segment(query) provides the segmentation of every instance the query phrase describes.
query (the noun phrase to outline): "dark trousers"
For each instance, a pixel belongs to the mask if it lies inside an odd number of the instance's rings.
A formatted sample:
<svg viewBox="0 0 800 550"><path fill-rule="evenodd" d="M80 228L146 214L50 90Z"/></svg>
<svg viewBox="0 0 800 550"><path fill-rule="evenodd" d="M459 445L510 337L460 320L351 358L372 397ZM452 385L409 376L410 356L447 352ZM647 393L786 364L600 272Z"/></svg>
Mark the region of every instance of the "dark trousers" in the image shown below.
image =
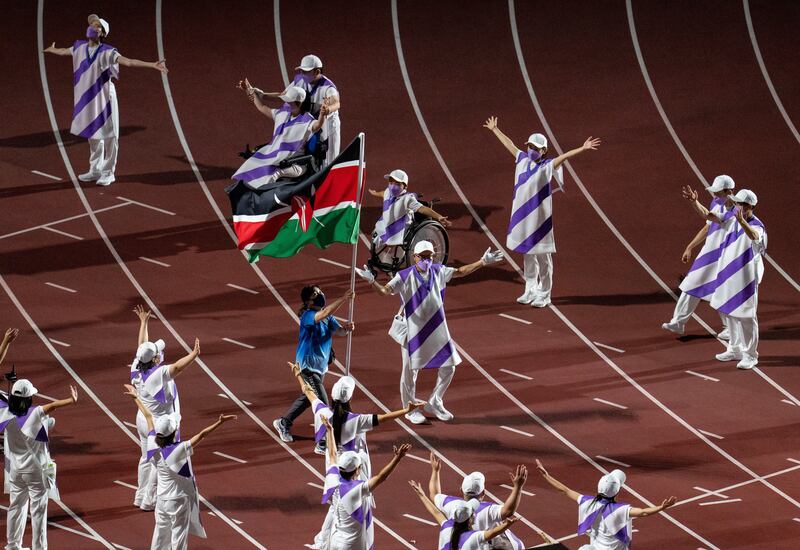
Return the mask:
<svg viewBox="0 0 800 550"><path fill-rule="evenodd" d="M327 405L329 404L328 398L323 383L324 375L306 369L301 371L301 375L305 381L313 390L319 399ZM301 394L282 417L284 421L286 428L290 429L295 419L311 406L311 404L304 394Z"/></svg>

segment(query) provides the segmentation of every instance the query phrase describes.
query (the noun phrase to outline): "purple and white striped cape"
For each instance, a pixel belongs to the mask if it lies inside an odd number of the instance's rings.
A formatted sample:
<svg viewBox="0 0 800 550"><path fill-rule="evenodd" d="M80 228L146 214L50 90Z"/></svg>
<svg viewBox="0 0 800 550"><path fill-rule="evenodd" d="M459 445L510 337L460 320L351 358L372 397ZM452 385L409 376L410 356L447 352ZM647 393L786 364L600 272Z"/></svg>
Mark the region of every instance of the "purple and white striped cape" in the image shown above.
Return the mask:
<svg viewBox="0 0 800 550"><path fill-rule="evenodd" d="M563 165L554 171L552 159L546 159L538 164L531 160L526 153L519 151L516 158L514 190L511 215L507 232L506 246L512 251L527 254L556 253L553 231L552 214L552 194L551 179L555 176L558 183L563 186Z"/></svg>
<svg viewBox="0 0 800 550"><path fill-rule="evenodd" d="M358 414L350 412L342 425L340 441L337 449L340 453L346 451L354 451L359 453L362 460L361 477L368 480L371 475L371 467L368 448L365 434L373 428L372 422L373 414ZM333 414L330 408L321 401L316 399L312 403L314 414L315 442L320 443L326 436L326 429L322 421L323 416L331 419Z"/></svg>
<svg viewBox="0 0 800 550"><path fill-rule="evenodd" d="M306 91L307 95L311 97L311 113L316 117L318 117L324 99L339 95L338 89L334 83L324 75L318 80L312 83L306 83L298 72L292 83L293 86L301 87ZM338 116L338 110L330 114L329 117Z"/></svg>
<svg viewBox="0 0 800 550"><path fill-rule="evenodd" d="M360 479L348 481L340 477L338 467L334 465L329 467L326 473L322 503L332 502L332 498L338 488L338 505L356 522L362 527L362 538L366 543L363 548L372 550L374 540L372 515L370 498L365 498L363 484L368 482Z"/></svg>
<svg viewBox="0 0 800 550"><path fill-rule="evenodd" d="M682 292L709 301L716 285L718 261L724 249L731 241L725 239L732 227L732 221L735 225L733 209L725 206L726 199L720 198L714 198L709 206L709 211L717 216L722 221L718 222L707 222L709 226L707 235L703 246L679 287Z"/></svg>
<svg viewBox="0 0 800 550"><path fill-rule="evenodd" d="M764 224L754 215L747 223L760 235L758 241L752 241L738 222L734 220L734 230L728 235L732 242L726 246L719 260L716 286L710 301L713 308L732 317L745 318L755 318L758 300L757 290L764 271L763 261L761 257L767 246L767 236Z"/></svg>
<svg viewBox="0 0 800 550"><path fill-rule="evenodd" d="M314 117L309 113L304 113L292 118L290 105L285 103L278 109L272 110L274 121L274 129L272 141L259 149L241 165L231 179L244 181L250 188L257 189L275 181L279 162L300 151L307 141L311 134L311 127L315 121Z"/></svg>
<svg viewBox="0 0 800 550"><path fill-rule="evenodd" d="M500 512L502 505L481 501L474 513L473 528L477 531L486 531L491 529L497 525L502 521ZM459 503L464 502L463 498L455 496L449 496L441 494L437 494L434 498L434 503L443 513L447 518L451 518L452 514ZM526 545L508 529L504 534L513 546L514 550L524 550Z"/></svg>
<svg viewBox="0 0 800 550"><path fill-rule="evenodd" d="M17 416L11 413L6 402L0 401L0 432L4 431L11 421L15 421L20 430L23 434L30 439L45 443L49 442L49 433L48 428L49 424L46 420L47 416L44 412L41 406L31 407L25 415Z"/></svg>
<svg viewBox="0 0 800 550"><path fill-rule="evenodd" d="M90 55L87 40L78 40L70 47L73 64L73 86L74 104L71 129L72 134L89 139L105 139L119 136L119 131L113 121L110 94L111 78L119 79L119 66L117 62L120 54L114 47L107 44L100 44L94 52Z"/></svg>
<svg viewBox="0 0 800 550"><path fill-rule="evenodd" d="M413 213L423 206L417 199L416 194L405 192L397 196L392 196L388 188L384 191L382 215L376 226L376 230L381 243L392 246L403 244L403 240L406 227L413 221Z"/></svg>
<svg viewBox="0 0 800 550"><path fill-rule="evenodd" d="M462 360L451 338L445 317L444 302L445 288L456 269L438 264L433 264L429 267L427 281L414 265L399 272L387 284L393 294L400 293L408 329L406 344L412 370L431 369L459 365Z"/></svg>
<svg viewBox="0 0 800 550"><path fill-rule="evenodd" d="M484 541L483 531L479 530L470 530L461 534L459 538L459 550L480 550ZM438 545L438 550L451 550L451 543L452 531L454 523L453 519L448 519L440 526Z"/></svg>
<svg viewBox="0 0 800 550"><path fill-rule="evenodd" d="M597 528L603 532L615 538L630 548L632 533L632 525L629 515L630 505L610 501L602 498L597 500L593 497L588 495L582 495L579 500L578 511L578 535L584 534L591 530L596 521L599 522Z"/></svg>

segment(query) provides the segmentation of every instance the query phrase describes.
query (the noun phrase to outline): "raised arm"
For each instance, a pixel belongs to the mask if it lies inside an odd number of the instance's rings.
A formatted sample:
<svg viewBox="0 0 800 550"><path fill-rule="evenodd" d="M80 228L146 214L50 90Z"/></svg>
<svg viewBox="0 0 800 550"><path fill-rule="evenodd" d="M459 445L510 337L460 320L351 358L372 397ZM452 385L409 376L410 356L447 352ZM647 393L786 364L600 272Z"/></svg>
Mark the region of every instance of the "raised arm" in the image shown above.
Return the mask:
<svg viewBox="0 0 800 550"><path fill-rule="evenodd" d="M68 398L49 403L43 406L42 407L44 413L48 414L57 409L66 406L76 403L79 396L75 387L70 385L70 392L71 396Z"/></svg>
<svg viewBox="0 0 800 550"><path fill-rule="evenodd" d="M442 224L445 227L449 227L453 224L446 217L438 213L432 209L426 206L422 206L418 211L418 212L435 220Z"/></svg>
<svg viewBox="0 0 800 550"><path fill-rule="evenodd" d="M330 112L328 104L323 104L320 109L320 113L318 118L314 122L311 127L311 131L314 133L320 130Z"/></svg>
<svg viewBox="0 0 800 550"><path fill-rule="evenodd" d="M274 121L274 117L271 108L265 104L265 100L276 103L280 101L282 105L282 100L272 96L275 94L268 94L259 89L254 87L249 83L249 79L245 77L245 80L239 81L236 87L244 91L248 99L253 103L257 110Z"/></svg>
<svg viewBox="0 0 800 550"><path fill-rule="evenodd" d="M742 228L749 238L753 241L757 241L759 238L759 234L752 228L744 217L743 209L739 206L736 206L734 212L737 220Z"/></svg>
<svg viewBox="0 0 800 550"><path fill-rule="evenodd" d="M337 461L337 447L333 428L329 420L326 416L322 415L321 420L326 429L326 452L328 463L331 465L335 465Z"/></svg>
<svg viewBox="0 0 800 550"><path fill-rule="evenodd" d="M525 465L518 465L514 473L510 473L510 477L512 482L512 489L511 493L504 503L501 509L501 518L504 519L508 518L514 515L518 508L521 497L522 488L526 482L528 473Z"/></svg>
<svg viewBox="0 0 800 550"><path fill-rule="evenodd" d="M563 162L577 155L590 150L596 150L601 143L600 138L595 138L589 137L582 146L571 150L555 158L553 162L553 169L557 169Z"/></svg>
<svg viewBox="0 0 800 550"><path fill-rule="evenodd" d="M497 124L497 117L491 116L484 124L483 126L491 131L501 143L512 155L516 159L519 149L514 145L513 141L500 130Z"/></svg>
<svg viewBox="0 0 800 550"><path fill-rule="evenodd" d="M408 402L407 406L406 408L393 411L383 414L379 414L378 417L379 424L384 422L393 420L402 417L402 416L422 407L425 405L425 402Z"/></svg>
<svg viewBox="0 0 800 550"><path fill-rule="evenodd" d="M133 311L139 319L140 323L138 335L138 346L149 340L148 328L148 324L151 314L150 310L145 309L143 305L136 305Z"/></svg>
<svg viewBox="0 0 800 550"><path fill-rule="evenodd" d="M431 476L429 481L428 490L429 497L431 500L435 499L435 496L442 493L440 478L441 463L439 459L432 450L430 454Z"/></svg>
<svg viewBox="0 0 800 550"><path fill-rule="evenodd" d="M704 241L708 233L709 225L705 224L698 232L692 240L686 247L683 253L682 258L682 263L688 263L691 258L692 252L698 245Z"/></svg>
<svg viewBox="0 0 800 550"><path fill-rule="evenodd" d="M510 528L512 524L518 520L515 518L511 517L507 518L499 524L492 528L483 532L485 542L488 541L499 535L503 533Z"/></svg>
<svg viewBox="0 0 800 550"><path fill-rule="evenodd" d="M425 494L423 489L418 482L411 480L408 483L422 502L426 509L437 522L441 526L446 521L446 517L444 515L435 505L429 497Z"/></svg>
<svg viewBox="0 0 800 550"><path fill-rule="evenodd" d="M170 378L175 378L188 366L196 360L200 353L200 347L199 340L196 337L193 350L188 354L169 366L169 370Z"/></svg>
<svg viewBox="0 0 800 550"><path fill-rule="evenodd" d="M698 193L688 185L682 188L682 196L691 203L691 205L694 210L702 219L714 222L719 222L721 221L716 215L712 213L703 205L698 201Z"/></svg>
<svg viewBox="0 0 800 550"><path fill-rule="evenodd" d="M580 499L580 494L572 490L548 474L541 462L537 458L536 462L537 468L546 481L554 488L565 495L572 500L578 502Z"/></svg>
<svg viewBox="0 0 800 550"><path fill-rule="evenodd" d="M19 333L19 329L13 328L8 328L5 332L2 342L0 345L0 365L3 361L4 360L11 343L16 339Z"/></svg>
<svg viewBox="0 0 800 550"><path fill-rule="evenodd" d="M475 262L457 268L453 276L457 278L468 276L480 268L490 264L497 263L503 260L503 254L500 250L493 252L488 247L481 259Z"/></svg>
<svg viewBox="0 0 800 550"><path fill-rule="evenodd" d="M214 423L207 427L202 430L197 434L190 439L190 443L193 448L197 446L203 439L214 431L218 428L224 423L231 420L236 420L237 416L235 415L228 415L220 414L218 420Z"/></svg>
<svg viewBox="0 0 800 550"><path fill-rule="evenodd" d="M629 513L630 517L637 518L644 517L658 513L674 505L677 500L675 496L672 496L662 501L661 505L647 508L637 508L631 507Z"/></svg>
<svg viewBox="0 0 800 550"><path fill-rule="evenodd" d="M410 443L393 447L393 456L389 463L376 475L369 479L368 483L370 492L372 492L388 478L411 447Z"/></svg>
<svg viewBox="0 0 800 550"><path fill-rule="evenodd" d="M371 196L378 198L383 199L384 193L380 191L374 190L370 188L366 189Z"/></svg>
<svg viewBox="0 0 800 550"><path fill-rule="evenodd" d="M133 398L138 408L142 413L147 423L148 433L154 429L154 423L152 414L147 408L141 401L138 397L138 393L135 388L135 387L129 384L124 384L125 391L124 394L129 396Z"/></svg>
<svg viewBox="0 0 800 550"><path fill-rule="evenodd" d="M355 294L350 288L343 295L324 307L316 313L314 319L317 324L329 316L334 314L347 300L354 298Z"/></svg>
<svg viewBox="0 0 800 550"><path fill-rule="evenodd" d="M117 60L119 64L127 67L138 68L145 68L154 69L164 74L168 73L168 70L166 66L166 61L163 59L153 62L147 62L136 59L133 59L120 55Z"/></svg>
<svg viewBox="0 0 800 550"><path fill-rule="evenodd" d="M70 56L71 54L70 48L59 48L55 47L55 42L52 42L51 46L41 51L45 53L49 53L61 56Z"/></svg>

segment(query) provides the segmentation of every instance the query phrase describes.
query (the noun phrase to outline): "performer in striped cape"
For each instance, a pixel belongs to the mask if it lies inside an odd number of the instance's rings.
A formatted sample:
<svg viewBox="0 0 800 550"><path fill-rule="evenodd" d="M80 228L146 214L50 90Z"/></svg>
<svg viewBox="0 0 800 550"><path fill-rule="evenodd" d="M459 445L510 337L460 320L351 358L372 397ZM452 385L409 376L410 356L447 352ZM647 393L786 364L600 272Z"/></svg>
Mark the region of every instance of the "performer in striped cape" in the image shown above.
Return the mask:
<svg viewBox="0 0 800 550"><path fill-rule="evenodd" d="M124 57L112 46L104 42L111 30L108 22L94 14L88 16L87 40L78 40L70 48L55 48L55 42L43 52L64 56L71 56L73 63L73 82L74 104L71 133L89 139L90 155L90 170L78 176L79 181L96 181L97 185L108 186L116 180L114 174L118 153L119 125L118 101L113 79L119 79L119 66L155 69L163 73L168 73L164 60L149 62Z"/></svg>
<svg viewBox="0 0 800 550"><path fill-rule="evenodd" d="M531 134L526 143L527 151L523 152L514 145L513 141L499 129L496 117L490 117L483 126L490 130L515 158L515 180L511 219L508 228L506 246L512 251L522 253L524 260L525 291L516 301L542 308L551 303L553 267L552 254L556 252L554 240L552 214L552 192L551 181L554 175L563 191L563 162L585 151L597 149L601 142L599 138L588 138L581 147L569 151L553 159L546 158L548 141L544 135L537 133Z"/></svg>
<svg viewBox="0 0 800 550"><path fill-rule="evenodd" d="M734 180L725 174L715 177L713 184L706 189L713 194L713 198L708 208L698 209L695 205L695 210L706 223L687 246L682 255L682 262L688 263L693 249L701 242L705 242L680 286L681 294L678 300L671 320L667 323L662 324L662 328L677 334L683 334L686 323L693 313L701 300L709 301L716 285L718 260L723 250L722 246L725 241L726 229L730 227L729 221L733 218L734 204L732 200L734 184ZM721 314L724 329L717 336L722 339L729 339L729 334L725 316ZM696 200L684 194L694 204Z"/></svg>

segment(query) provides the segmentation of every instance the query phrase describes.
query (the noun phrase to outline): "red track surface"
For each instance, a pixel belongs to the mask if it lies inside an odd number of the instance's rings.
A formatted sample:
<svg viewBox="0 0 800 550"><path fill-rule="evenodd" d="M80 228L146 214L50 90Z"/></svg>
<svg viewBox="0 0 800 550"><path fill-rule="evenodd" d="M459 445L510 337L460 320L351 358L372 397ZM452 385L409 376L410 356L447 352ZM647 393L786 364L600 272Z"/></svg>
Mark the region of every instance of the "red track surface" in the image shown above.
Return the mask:
<svg viewBox="0 0 800 550"><path fill-rule="evenodd" d="M587 192L653 273L652 277L612 233L571 177L556 203L555 310L535 310L514 304L521 285L512 265L486 270L452 286L447 305L451 331L467 353L447 398L456 421L417 427L384 427L369 436L374 465L385 463L395 441L411 441L419 458L432 446L445 457L444 487L456 491L461 473L479 469L487 474L488 488L500 499L512 465L541 458L554 474L579 491L592 491L601 467L614 467L596 455L627 463L629 487L653 503L673 493L680 501L704 494L695 487L722 492L674 507L668 514L637 521L636 548L797 548L800 540L800 470L798 438L798 292L769 265L761 289L761 375L712 360L721 346L695 322L681 342L659 329L675 304L654 277L674 288L681 272L680 253L699 225L677 193L681 184L701 185L660 118L636 58L624 2L515 5L521 55L541 109L560 145L571 149L590 134L604 138L603 148L572 163ZM50 96L72 170L84 172L88 147L68 134L71 109L70 63L46 56L47 89L39 74L36 6L31 3L7 6L3 60L15 72L2 83L7 112L1 134L3 221L0 237L3 324L25 329L8 358L47 395L63 396L74 372L84 386L79 406L59 411L53 444L64 502L106 541L134 549L148 546L153 517L131 507L132 491L113 482L135 483L136 445L98 404L122 421L134 421L132 404L120 394L137 331L132 305L148 301L165 323L152 322L151 334L168 340L168 359L184 354L181 345L200 337L203 361L179 379L186 431L192 434L222 411L238 411L239 418L201 446L194 459L201 493L239 527L206 515L207 541L192 540L192 548L252 547L297 548L310 541L325 513L313 484L321 463L308 440L280 446L270 426L298 392L284 364L294 353L296 326L291 316L300 286L313 279L334 294L347 287L347 273L319 258L349 263L349 247L305 251L293 259L260 262L261 278L241 259L186 159L160 79L154 72L125 70L118 86L123 132L116 184L108 188L81 185L93 211L121 204L119 196L169 211L172 215L131 204L53 226L76 237L39 229L6 238L8 234L86 212L56 145L44 98ZM508 217L511 162L481 123L491 113L517 142L542 126L523 79L506 3L400 3L394 28L391 2L333 5L321 2L280 5L282 49L277 50L271 6L207 3L169 3L163 10L163 37L172 97L188 146L217 205L227 213L226 185L243 142L259 143L270 129L232 85L245 75L262 88L281 88L280 58L291 68L309 49L319 54L343 95L343 141L365 130L371 186L382 186L379 175L396 166L409 171L412 189L444 199L441 209L453 219L451 258L456 263L472 262L491 243L442 170L446 167L490 232L502 242ZM632 3L633 17L643 58L659 99L687 153L708 180L722 171L759 193L759 215L770 231L770 254L795 281L800 275L800 263L789 205L797 197L795 159L800 148L773 101L753 53L742 6L732 2L657 5ZM398 407L399 350L385 334L395 303L363 290L357 299L353 370L362 385L354 401L363 412ZM800 122L796 26L800 13L793 3L756 2L749 8L765 64L791 121ZM426 516L404 481L428 479L427 465L407 459L379 493L377 515L397 536L376 528L377 548L434 547L436 530L403 515ZM156 59L156 6L120 2L97 8L112 24L112 42L125 56ZM575 532L575 506L553 492L532 471L519 513L556 538ZM87 10L78 2L46 2L43 11L43 40L65 46L79 36ZM95 548L105 543L51 527L52 548ZM396 30L421 117L442 157L436 159L411 103L398 58ZM50 520L83 533L84 529L52 503ZM529 545L537 540L529 525L514 529ZM697 314L716 329L715 313L702 305ZM38 339L23 311L43 334L70 347ZM367 205L364 228L373 222L377 205ZM307 415L294 431L310 438ZM215 450L248 461L243 465L213 454ZM217 396L228 391L251 406ZM58 182L32 173L31 169L56 175ZM244 342L256 349L238 347L222 338ZM763 482L753 478L787 470Z"/></svg>

